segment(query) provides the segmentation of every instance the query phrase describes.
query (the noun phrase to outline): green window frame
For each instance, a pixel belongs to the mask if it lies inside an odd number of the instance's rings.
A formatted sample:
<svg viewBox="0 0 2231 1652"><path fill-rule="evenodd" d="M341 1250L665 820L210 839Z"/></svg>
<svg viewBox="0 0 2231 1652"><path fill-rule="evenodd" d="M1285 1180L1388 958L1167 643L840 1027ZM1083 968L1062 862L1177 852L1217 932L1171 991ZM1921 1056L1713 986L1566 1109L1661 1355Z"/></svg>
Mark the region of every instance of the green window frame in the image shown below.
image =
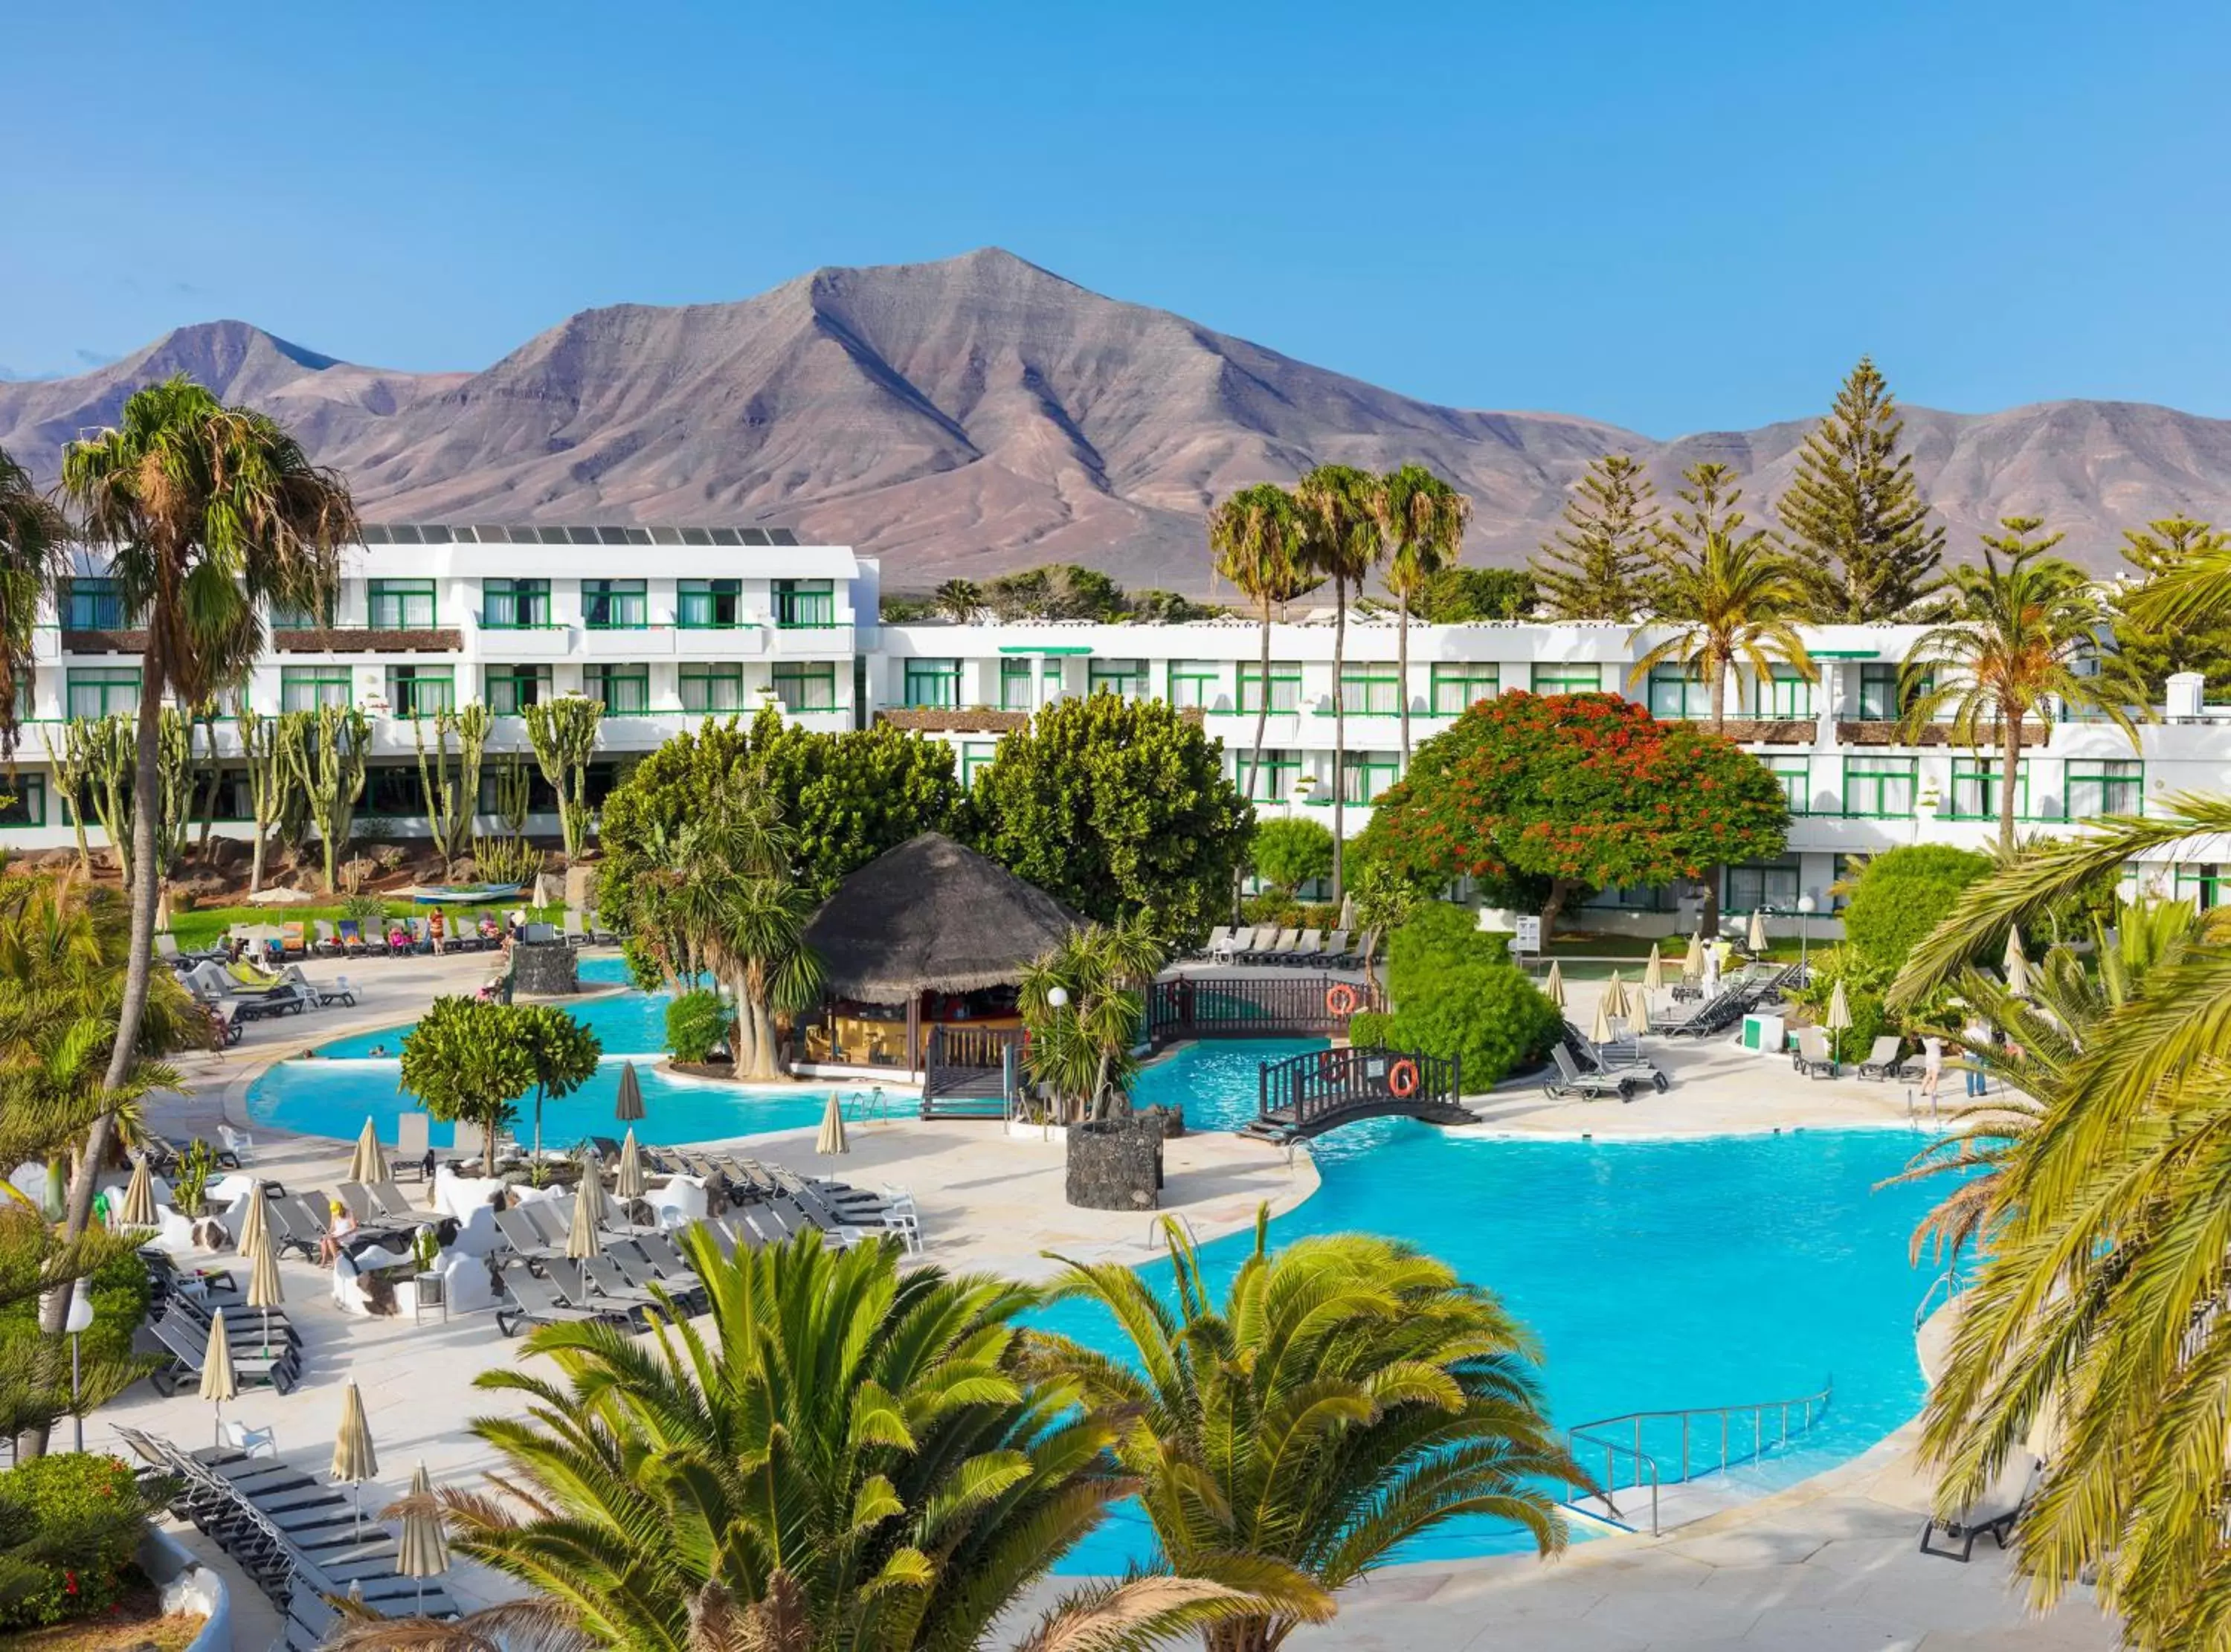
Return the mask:
<svg viewBox="0 0 2231 1652"><path fill-rule="evenodd" d="M999 685L999 706L1002 710L1028 712L1033 709L1033 666L1030 658L1010 658L1000 660Z"/></svg>
<svg viewBox="0 0 2231 1652"><path fill-rule="evenodd" d="M1782 785L1788 812L1793 816L1803 816L1811 813L1811 766L1807 759L1781 758L1771 760L1770 771Z"/></svg>
<svg viewBox="0 0 2231 1652"><path fill-rule="evenodd" d="M1268 681L1268 709L1273 713L1292 713L1299 710L1302 694L1303 668L1298 661L1274 661L1271 664ZM1264 673L1260 661L1239 662L1237 668L1237 703L1239 713L1252 713L1264 708Z"/></svg>
<svg viewBox="0 0 2231 1652"><path fill-rule="evenodd" d="M1846 758L1843 765L1842 813L1853 817L1904 819L1913 816L1917 789L1917 760L1912 757L1868 756Z"/></svg>
<svg viewBox="0 0 2231 1652"><path fill-rule="evenodd" d="M634 662L619 663L602 662L584 665L584 691L586 697L598 700L611 715L638 715L650 711L650 672L648 663Z"/></svg>
<svg viewBox="0 0 2231 1652"><path fill-rule="evenodd" d="M2198 911L2211 911L2224 903L2224 885L2230 881L2219 863L2177 863L2172 868L2171 899L2193 902Z"/></svg>
<svg viewBox="0 0 2231 1652"><path fill-rule="evenodd" d="M12 778L0 778L0 829L43 828L47 818L47 791L45 776L21 771Z"/></svg>
<svg viewBox="0 0 2231 1652"><path fill-rule="evenodd" d="M1558 662L1536 662L1531 668L1532 692L1539 695L1602 692L1601 665L1595 663Z"/></svg>
<svg viewBox="0 0 2231 1652"><path fill-rule="evenodd" d="M1345 662L1340 674L1340 705L1348 716L1399 716L1402 707L1403 686L1398 665L1387 662Z"/></svg>
<svg viewBox="0 0 2231 1652"><path fill-rule="evenodd" d="M832 581L827 580L778 579L772 583L772 595L776 624L779 629L830 629L837 625Z"/></svg>
<svg viewBox="0 0 2231 1652"><path fill-rule="evenodd" d="M1126 701L1137 701L1148 697L1148 676L1146 661L1140 659L1105 659L1096 655L1088 660L1088 694L1111 694Z"/></svg>
<svg viewBox="0 0 2231 1652"><path fill-rule="evenodd" d="M1782 912L1794 912L1800 895L1801 867L1795 855L1787 855L1776 860L1730 865L1726 868L1723 910L1730 913L1747 913L1762 907Z"/></svg>
<svg viewBox="0 0 2231 1652"><path fill-rule="evenodd" d="M1303 771L1302 755L1297 750L1264 748L1253 802L1283 802L1290 797ZM1251 750L1240 750L1234 753L1234 781L1242 798L1248 797L1248 776L1252 757Z"/></svg>
<svg viewBox="0 0 2231 1652"><path fill-rule="evenodd" d="M741 607L740 580L731 578L715 579L683 579L677 583L676 625L682 629L739 629L745 623Z"/></svg>
<svg viewBox="0 0 2231 1652"><path fill-rule="evenodd" d="M280 709L283 713L314 710L324 706L344 707L354 703L354 674L349 668L326 665L281 667Z"/></svg>
<svg viewBox="0 0 2231 1652"><path fill-rule="evenodd" d="M1431 713L1437 716L1459 715L1479 700L1494 698L1500 691L1500 667L1495 662L1433 663L1430 672Z"/></svg>
<svg viewBox="0 0 2231 1652"><path fill-rule="evenodd" d="M483 579L480 624L483 629L548 629L552 623L550 580L540 578Z"/></svg>
<svg viewBox="0 0 2231 1652"><path fill-rule="evenodd" d="M1771 664L1767 679L1753 678L1751 700L1753 716L1761 720L1789 720L1810 719L1815 715L1811 681L1793 666Z"/></svg>
<svg viewBox="0 0 2231 1652"><path fill-rule="evenodd" d="M1996 819L1998 812L1999 763L1995 760L1973 756L1954 756L1948 816L1953 819ZM2029 818L2030 762L2024 758L2019 763L2015 780L2015 812L2017 818Z"/></svg>
<svg viewBox="0 0 2231 1652"><path fill-rule="evenodd" d="M1671 720L1708 720L1711 714L1711 697L1709 682L1678 665L1653 667L1646 683L1647 708L1652 717Z"/></svg>
<svg viewBox="0 0 2231 1652"><path fill-rule="evenodd" d="M1899 688L1901 668L1894 664L1866 663L1860 666L1859 699L1856 720L1866 722L1892 722L1898 720L1901 706Z"/></svg>
<svg viewBox="0 0 2231 1652"><path fill-rule="evenodd" d="M1348 805L1369 805L1400 779L1400 761L1398 752L1350 752L1344 754L1342 799Z"/></svg>
<svg viewBox="0 0 2231 1652"><path fill-rule="evenodd" d="M553 681L549 665L521 663L485 667L483 672L483 700L491 714L508 716L521 714L527 706L545 702L550 696Z"/></svg>
<svg viewBox="0 0 2231 1652"><path fill-rule="evenodd" d="M788 712L823 712L837 710L835 663L784 661L773 665L772 684L777 697Z"/></svg>
<svg viewBox="0 0 2231 1652"><path fill-rule="evenodd" d="M973 789L980 775L997 757L997 743L981 742L963 743L960 751L960 777L965 791Z"/></svg>
<svg viewBox="0 0 2231 1652"><path fill-rule="evenodd" d="M1049 703L1066 692L1068 674L1066 659L1048 657L1043 660L1041 666L1042 692Z"/></svg>
<svg viewBox="0 0 2231 1652"><path fill-rule="evenodd" d="M1167 700L1174 708L1212 709L1222 677L1222 664L1211 661L1172 661L1168 662L1167 672Z"/></svg>
<svg viewBox="0 0 2231 1652"><path fill-rule="evenodd" d="M954 708L960 705L960 662L957 658L929 659L909 658L905 661L903 677L903 705L910 708Z"/></svg>
<svg viewBox="0 0 2231 1652"><path fill-rule="evenodd" d="M134 713L138 709L141 690L141 673L138 667L123 668L80 668L68 670L66 681L66 715L71 718L103 716L113 713Z"/></svg>
<svg viewBox="0 0 2231 1652"><path fill-rule="evenodd" d="M372 579L367 581L367 625L375 629L419 629L433 628L438 621L436 581L429 580Z"/></svg>
<svg viewBox="0 0 2231 1652"><path fill-rule="evenodd" d="M451 667L391 666L387 668L387 697L392 715L398 717L422 717L456 708L455 674Z"/></svg>
<svg viewBox="0 0 2231 1652"><path fill-rule="evenodd" d="M74 578L67 582L61 621L62 629L75 630L113 630L124 629L125 620L121 595L113 578Z"/></svg>
<svg viewBox="0 0 2231 1652"><path fill-rule="evenodd" d="M584 579L581 583L581 603L584 628L592 630L630 630L648 628L646 582L640 579Z"/></svg>
<svg viewBox="0 0 2231 1652"><path fill-rule="evenodd" d="M2108 814L2135 815L2143 814L2144 778L2143 759L2073 760L2067 763L2064 815L2070 820L2083 820Z"/></svg>
<svg viewBox="0 0 2231 1652"><path fill-rule="evenodd" d="M678 669L678 692L682 710L698 713L738 710L741 705L742 675L740 664L733 662L683 663Z"/></svg>

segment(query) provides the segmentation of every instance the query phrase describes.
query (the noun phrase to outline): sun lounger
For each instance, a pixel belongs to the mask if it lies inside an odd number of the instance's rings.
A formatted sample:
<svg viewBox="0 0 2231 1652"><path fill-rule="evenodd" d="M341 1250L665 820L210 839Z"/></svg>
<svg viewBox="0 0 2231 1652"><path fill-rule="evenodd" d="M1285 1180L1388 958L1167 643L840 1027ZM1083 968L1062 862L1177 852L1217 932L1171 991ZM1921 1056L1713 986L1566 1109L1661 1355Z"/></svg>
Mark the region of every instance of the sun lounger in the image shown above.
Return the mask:
<svg viewBox="0 0 2231 1652"><path fill-rule="evenodd" d="M1639 1074L1582 1073L1569 1049L1562 1042L1553 1046L1551 1053L1558 1076L1544 1082L1544 1093L1553 1098L1575 1094L1587 1100L1615 1094L1622 1102L1631 1099L1629 1091L1648 1085L1649 1078Z"/></svg>
<svg viewBox="0 0 2231 1652"><path fill-rule="evenodd" d="M582 1264L561 1256L542 1262L543 1274L559 1301L578 1311L625 1313L630 1325L639 1329L646 1326L645 1313L656 1305L651 1299L626 1287L615 1270L612 1276L621 1286L619 1294L603 1290L590 1277Z"/></svg>
<svg viewBox="0 0 2231 1652"><path fill-rule="evenodd" d="M633 1318L624 1309L611 1306L590 1309L574 1308L560 1300L547 1280L536 1277L522 1266L506 1268L501 1277L508 1301L497 1308L496 1320L500 1333L508 1338L516 1335L520 1325L591 1321L630 1324Z"/></svg>
<svg viewBox="0 0 2231 1652"><path fill-rule="evenodd" d="M1896 1075L1898 1068L1901 1041L1895 1033L1878 1036L1872 1042L1866 1057L1858 1064L1858 1074L1861 1079L1872 1078L1886 1082Z"/></svg>
<svg viewBox="0 0 2231 1652"><path fill-rule="evenodd" d="M1801 1074L1816 1078L1835 1078L1838 1074L1838 1068L1826 1034L1820 1028L1808 1027L1797 1030L1798 1049L1792 1057L1794 1068Z"/></svg>
<svg viewBox="0 0 2231 1652"><path fill-rule="evenodd" d="M344 956L361 955L367 950L360 920L353 919L342 919L337 924L337 941L340 952Z"/></svg>
<svg viewBox="0 0 2231 1652"><path fill-rule="evenodd" d="M387 1180L369 1184L365 1190L377 1216L384 1223L415 1226L430 1223L438 1213L413 1206L394 1181Z"/></svg>
<svg viewBox="0 0 2231 1652"><path fill-rule="evenodd" d="M1228 962L1231 957L1234 931L1232 926L1219 926L1212 928L1203 949L1204 954L1215 962Z"/></svg>
<svg viewBox="0 0 2231 1652"><path fill-rule="evenodd" d="M498 1233L510 1249L521 1256L531 1260L540 1260L562 1254L562 1244L554 1245L527 1222L522 1213L525 1206L494 1211L494 1221Z"/></svg>
<svg viewBox="0 0 2231 1652"><path fill-rule="evenodd" d="M356 988L346 975L337 977L332 988L315 989L319 1006L322 1008L338 1005L354 1007L357 1003Z"/></svg>
<svg viewBox="0 0 2231 1652"><path fill-rule="evenodd" d="M166 1398L198 1382L205 1358L209 1329L179 1314L175 1306L147 1327L171 1362L151 1373L150 1380L158 1393ZM292 1391L299 1371L298 1357L291 1348L276 1351L269 1358L234 1348L231 1356L236 1380L242 1386L267 1384L283 1394Z"/></svg>
<svg viewBox="0 0 2231 1652"><path fill-rule="evenodd" d="M546 1242L563 1247L571 1233L572 1196L561 1196L555 1198L527 1201L514 1209Z"/></svg>
<svg viewBox="0 0 2231 1652"><path fill-rule="evenodd" d="M398 1115L396 1148L389 1159L390 1182L405 1178L423 1181L427 1179L428 1161L431 1155L430 1142L430 1118L426 1113L408 1110Z"/></svg>
<svg viewBox="0 0 2231 1652"><path fill-rule="evenodd" d="M630 1278L614 1256L608 1253L586 1259L580 1263L581 1272L598 1294L613 1302L640 1306L647 1309L658 1307L658 1300L647 1286ZM676 1294L668 1289L667 1294L670 1298Z"/></svg>
<svg viewBox="0 0 2231 1652"><path fill-rule="evenodd" d="M1601 1076L1626 1076L1647 1080L1662 1094L1670 1087L1670 1081L1659 1068L1640 1056L1634 1044L1600 1046L1568 1022L1562 1044L1575 1055L1576 1063L1585 1063L1583 1069Z"/></svg>
<svg viewBox="0 0 2231 1652"><path fill-rule="evenodd" d="M223 1146L233 1157L236 1164L245 1166L254 1161L254 1143L252 1134L245 1131L236 1131L228 1125L220 1124L218 1127L219 1139Z"/></svg>
<svg viewBox="0 0 2231 1652"><path fill-rule="evenodd" d="M1988 1534L2002 1551L2020 1516L2035 1490L2041 1476L2042 1464L2034 1457L2019 1451L2009 1457L1987 1490L1952 1520L1941 1522L1932 1516L1924 1526L1919 1546L1921 1553L1966 1562L1969 1561L1977 1540ZM1941 1532L1943 1540L1941 1546L1935 1541Z"/></svg>
<svg viewBox="0 0 2231 1652"><path fill-rule="evenodd" d="M1290 956L1290 961L1300 964L1308 964L1322 961L1323 953L1323 936L1322 932L1311 929L1303 929L1300 933L1297 945Z"/></svg>

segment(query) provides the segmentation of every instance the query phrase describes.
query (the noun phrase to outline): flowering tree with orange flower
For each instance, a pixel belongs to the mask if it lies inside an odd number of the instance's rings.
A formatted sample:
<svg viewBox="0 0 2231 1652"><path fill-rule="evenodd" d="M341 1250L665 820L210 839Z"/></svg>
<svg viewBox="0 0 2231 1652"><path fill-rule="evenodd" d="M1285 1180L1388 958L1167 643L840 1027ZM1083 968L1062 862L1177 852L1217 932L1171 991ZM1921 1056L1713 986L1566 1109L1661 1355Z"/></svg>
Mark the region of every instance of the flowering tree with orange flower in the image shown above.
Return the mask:
<svg viewBox="0 0 2231 1652"><path fill-rule="evenodd" d="M1547 880L1542 912L1545 934L1572 899L1608 887L1658 887L1678 879L1698 879L1720 864L1777 856L1785 843L1788 816L1782 783L1736 744L1691 723L1659 721L1637 703L1600 694L1541 696L1511 692L1476 703L1449 731L1419 746L1407 777L1380 798L1363 842L1368 854L1420 879L1471 876L1509 887L1516 880Z"/></svg>

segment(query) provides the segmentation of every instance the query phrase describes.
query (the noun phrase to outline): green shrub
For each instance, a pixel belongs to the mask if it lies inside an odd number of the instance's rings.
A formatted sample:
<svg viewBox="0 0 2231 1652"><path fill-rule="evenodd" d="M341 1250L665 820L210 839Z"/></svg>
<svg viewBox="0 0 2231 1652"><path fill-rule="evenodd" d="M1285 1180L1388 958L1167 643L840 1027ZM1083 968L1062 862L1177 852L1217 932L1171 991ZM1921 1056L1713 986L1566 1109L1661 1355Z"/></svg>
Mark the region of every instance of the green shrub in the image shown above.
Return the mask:
<svg viewBox="0 0 2231 1652"><path fill-rule="evenodd" d="M1899 1024L1888 1012L1885 999L1896 971L1873 962L1848 945L1814 952L1807 984L1791 993L1792 1001L1809 1011L1814 1023L1824 1027L1834 988L1840 982L1844 986L1853 1026L1830 1036L1838 1060L1853 1062L1864 1057L1878 1035L1902 1030Z"/></svg>
<svg viewBox="0 0 2231 1652"><path fill-rule="evenodd" d="M1255 827L1251 849L1251 864L1258 878L1272 889L1290 894L1311 881L1331 875L1334 842L1330 831L1320 823L1308 818L1282 817L1261 821Z"/></svg>
<svg viewBox="0 0 2231 1652"><path fill-rule="evenodd" d="M1397 1001L1391 1013L1359 1015L1350 1021L1349 1041L1458 1060L1463 1090L1472 1094L1490 1087L1513 1071L1539 1062L1558 1035L1562 1016L1524 974L1506 962L1465 964L1445 971L1424 987Z"/></svg>
<svg viewBox="0 0 2231 1652"><path fill-rule="evenodd" d="M714 1049L727 1039L735 1019L733 1005L715 991L702 989L682 992L674 997L666 1011L666 1042L677 1060L692 1063L706 1062Z"/></svg>
<svg viewBox="0 0 2231 1652"><path fill-rule="evenodd" d="M136 1255L128 1255L105 1263L88 1276L94 1316L94 1324L81 1335L81 1352L87 1365L104 1361L126 1361L132 1358L134 1333L146 1318L152 1293L145 1265ZM36 1294L0 1307L0 1343L36 1338L39 1303Z"/></svg>
<svg viewBox="0 0 2231 1652"><path fill-rule="evenodd" d="M1430 985L1442 973L1467 966L1507 963L1508 934L1479 929L1478 913L1472 907L1431 900L1419 905L1387 944L1388 992L1398 1004Z"/></svg>
<svg viewBox="0 0 2231 1652"><path fill-rule="evenodd" d="M1939 844L1895 849L1873 858L1866 866L1843 914L1846 939L1866 961L1896 973L1913 950L1948 914L1966 887L1989 874L1994 862L1986 855Z"/></svg>
<svg viewBox="0 0 2231 1652"><path fill-rule="evenodd" d="M132 1564L145 1529L147 1510L131 1470L114 1458L92 1454L54 1454L24 1462L0 1475L0 1626L14 1628L55 1623L106 1611L121 1597L126 1571Z"/></svg>

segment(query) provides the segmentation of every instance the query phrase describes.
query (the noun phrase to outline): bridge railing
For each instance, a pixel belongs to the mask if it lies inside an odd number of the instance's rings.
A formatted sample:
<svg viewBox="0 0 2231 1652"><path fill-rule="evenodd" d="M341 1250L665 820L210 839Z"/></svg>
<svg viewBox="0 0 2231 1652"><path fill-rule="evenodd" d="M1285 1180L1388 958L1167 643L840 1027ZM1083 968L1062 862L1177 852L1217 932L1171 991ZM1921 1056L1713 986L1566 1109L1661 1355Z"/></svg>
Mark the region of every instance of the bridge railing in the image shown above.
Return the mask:
<svg viewBox="0 0 2231 1652"><path fill-rule="evenodd" d="M1306 1133L1312 1126L1347 1113L1384 1111L1393 1106L1455 1105L1461 1093L1459 1061L1392 1049L1351 1048L1309 1052L1261 1065L1258 1079L1258 1117Z"/></svg>
<svg viewBox="0 0 2231 1652"><path fill-rule="evenodd" d="M1352 1014L1370 1006L1368 985L1320 972L1255 976L1182 976L1154 982L1147 995L1145 1040L1155 1049L1180 1039L1200 1037L1344 1036Z"/></svg>

